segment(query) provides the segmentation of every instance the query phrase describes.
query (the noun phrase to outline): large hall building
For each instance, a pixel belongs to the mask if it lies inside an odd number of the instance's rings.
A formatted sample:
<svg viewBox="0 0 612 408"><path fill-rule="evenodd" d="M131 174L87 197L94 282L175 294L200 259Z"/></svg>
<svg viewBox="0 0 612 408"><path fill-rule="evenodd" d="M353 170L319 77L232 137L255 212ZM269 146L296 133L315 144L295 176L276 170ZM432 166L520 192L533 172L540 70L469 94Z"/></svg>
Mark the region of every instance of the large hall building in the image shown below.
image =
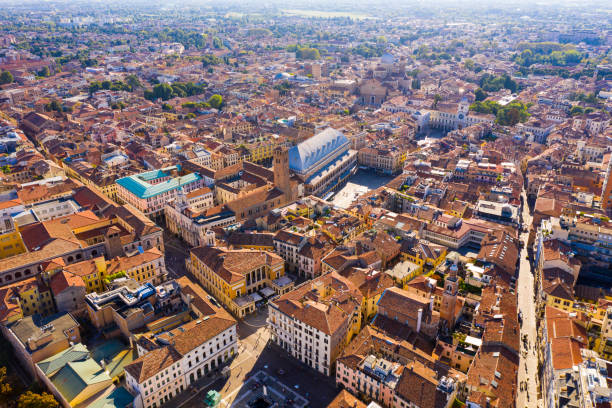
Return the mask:
<svg viewBox="0 0 612 408"><path fill-rule="evenodd" d="M343 184L357 168L357 151L350 149L350 142L343 133L333 128L328 128L288 150L289 168L304 184L305 195L313 195L324 197L332 192Z"/></svg>

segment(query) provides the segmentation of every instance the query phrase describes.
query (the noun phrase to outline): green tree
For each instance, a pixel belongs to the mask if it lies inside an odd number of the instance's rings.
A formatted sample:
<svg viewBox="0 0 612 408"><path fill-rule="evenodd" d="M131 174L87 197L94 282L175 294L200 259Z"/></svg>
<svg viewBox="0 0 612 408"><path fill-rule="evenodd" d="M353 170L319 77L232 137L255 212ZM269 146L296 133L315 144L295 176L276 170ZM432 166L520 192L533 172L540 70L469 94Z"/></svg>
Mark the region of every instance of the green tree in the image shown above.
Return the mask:
<svg viewBox="0 0 612 408"><path fill-rule="evenodd" d="M464 62L464 67L469 70L472 71L474 70L475 66L475 64L473 60L471 59L465 59Z"/></svg>
<svg viewBox="0 0 612 408"><path fill-rule="evenodd" d="M133 91L137 89L142 87L142 85L140 81L137 76L136 76L132 74L130 75L129 75L125 78L125 82L129 87L131 91Z"/></svg>
<svg viewBox="0 0 612 408"><path fill-rule="evenodd" d="M4 84L8 84L12 83L14 79L12 74L8 71L4 71L0 73L0 85Z"/></svg>
<svg viewBox="0 0 612 408"><path fill-rule="evenodd" d="M575 105L570 109L570 114L571 116L575 116L583 114L584 112L583 108L581 106Z"/></svg>
<svg viewBox="0 0 612 408"><path fill-rule="evenodd" d="M478 101L484 101L487 97L488 96L487 94L482 88L478 88L475 92L475 100Z"/></svg>
<svg viewBox="0 0 612 408"><path fill-rule="evenodd" d="M314 48L311 48L306 47L302 48L298 48L296 52L296 56L298 59L305 60L316 60L320 59L320 53L318 49Z"/></svg>
<svg viewBox="0 0 612 408"><path fill-rule="evenodd" d="M45 65L38 73L38 75L42 77L49 77L50 75L50 71L48 67L46 66Z"/></svg>
<svg viewBox="0 0 612 408"><path fill-rule="evenodd" d="M223 102L222 96L217 94L213 94L209 99L208 102L212 108L218 109L222 106Z"/></svg>
<svg viewBox="0 0 612 408"><path fill-rule="evenodd" d="M419 79L418 78L414 78L412 81L411 85L412 89L420 89L421 87L421 83Z"/></svg>
<svg viewBox="0 0 612 408"><path fill-rule="evenodd" d="M479 83L480 87L485 91L490 92L496 92L504 88L509 90L514 93L518 88L518 84L510 78L507 74L497 77L493 75L489 74L485 74L480 78Z"/></svg>
<svg viewBox="0 0 612 408"><path fill-rule="evenodd" d="M204 68L214 65L218 65L222 63L222 59L219 58L211 54L207 54L202 57L202 63Z"/></svg>
<svg viewBox="0 0 612 408"><path fill-rule="evenodd" d="M17 408L53 408L58 407L58 403L51 394L44 392L42 394L38 394L28 391L20 396L17 401Z"/></svg>
<svg viewBox="0 0 612 408"><path fill-rule="evenodd" d="M527 111L527 106L521 102L516 100L500 108L497 113L496 116L497 123L506 126L512 126L520 122L526 122L530 115Z"/></svg>
<svg viewBox="0 0 612 408"><path fill-rule="evenodd" d="M213 47L216 49L220 49L224 48L224 47L223 43L221 39L217 37L214 37L213 40Z"/></svg>
<svg viewBox="0 0 612 408"><path fill-rule="evenodd" d="M383 45L387 43L387 40L385 36L378 36L376 39L376 43L379 44Z"/></svg>
<svg viewBox="0 0 612 408"><path fill-rule="evenodd" d="M441 97L439 94L435 94L433 100L433 108L435 109L442 98Z"/></svg>
<svg viewBox="0 0 612 408"><path fill-rule="evenodd" d="M51 111L62 112L62 105L58 100L54 100L49 103L50 104L45 105L45 110L47 111Z"/></svg>
<svg viewBox="0 0 612 408"><path fill-rule="evenodd" d="M89 88L89 94L91 95L96 92L102 89L102 87L101 82L97 81L93 81L95 82L90 83Z"/></svg>
<svg viewBox="0 0 612 408"><path fill-rule="evenodd" d="M509 90L513 93L517 91L518 87L518 85L515 81L511 79L509 75L505 75L503 76L504 82L504 88Z"/></svg>
<svg viewBox="0 0 612 408"><path fill-rule="evenodd" d="M154 86L152 91L153 99L161 99L165 101L172 98L174 93L172 86L171 86L167 83L162 83Z"/></svg>

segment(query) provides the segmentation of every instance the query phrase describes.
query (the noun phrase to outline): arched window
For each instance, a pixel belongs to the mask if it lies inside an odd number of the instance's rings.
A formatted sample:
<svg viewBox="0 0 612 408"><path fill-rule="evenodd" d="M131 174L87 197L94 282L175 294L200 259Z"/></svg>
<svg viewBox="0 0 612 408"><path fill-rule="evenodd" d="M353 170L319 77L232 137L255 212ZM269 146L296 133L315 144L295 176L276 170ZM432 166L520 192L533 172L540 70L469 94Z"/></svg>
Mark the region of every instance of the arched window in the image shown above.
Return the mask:
<svg viewBox="0 0 612 408"><path fill-rule="evenodd" d="M73 256L69 256L68 255L67 260L70 264L71 261L72 263L74 259Z"/></svg>
<svg viewBox="0 0 612 408"><path fill-rule="evenodd" d="M12 280L12 276L11 275L7 275L5 279L6 281L10 281Z"/></svg>
<svg viewBox="0 0 612 408"><path fill-rule="evenodd" d="M15 275L15 279L21 278L22 277L22 273L20 272L16 272Z"/></svg>
<svg viewBox="0 0 612 408"><path fill-rule="evenodd" d="M24 273L26 276L30 274L31 273L30 269L26 269L25 268Z"/></svg>
<svg viewBox="0 0 612 408"><path fill-rule="evenodd" d="M78 260L82 259L82 255L81 254L77 254L76 257L77 261Z"/></svg>
<svg viewBox="0 0 612 408"><path fill-rule="evenodd" d="M97 250L93 250L91 254L93 257L97 256L98 254Z"/></svg>

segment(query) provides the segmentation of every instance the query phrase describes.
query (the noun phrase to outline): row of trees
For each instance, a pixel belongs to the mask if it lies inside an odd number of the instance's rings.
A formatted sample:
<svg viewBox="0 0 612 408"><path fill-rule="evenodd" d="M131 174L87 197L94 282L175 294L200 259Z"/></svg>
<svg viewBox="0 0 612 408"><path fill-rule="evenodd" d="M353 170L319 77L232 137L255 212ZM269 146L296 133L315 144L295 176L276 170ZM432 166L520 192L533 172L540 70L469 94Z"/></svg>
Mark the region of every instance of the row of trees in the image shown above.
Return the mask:
<svg viewBox="0 0 612 408"><path fill-rule="evenodd" d="M223 60L211 54L207 54L202 57L202 63L204 68L206 68L213 65L217 65L222 64Z"/></svg>
<svg viewBox="0 0 612 408"><path fill-rule="evenodd" d="M386 47L386 43L377 43L375 44L363 43L355 47L349 51L353 54L362 56L364 58L370 58L379 57L383 55L385 51Z"/></svg>
<svg viewBox="0 0 612 408"><path fill-rule="evenodd" d="M574 92L570 94L569 99L572 101L578 101L590 104L594 104L595 105L600 103L601 102L594 93L590 93L586 94L582 92Z"/></svg>
<svg viewBox="0 0 612 408"><path fill-rule="evenodd" d="M519 54L516 54L512 57L514 62L521 66L528 67L534 64L549 64L555 66L561 66L574 65L580 63L584 57L584 55L575 50L554 51L550 54L546 55L539 54L535 54L530 50L528 49Z"/></svg>
<svg viewBox="0 0 612 408"><path fill-rule="evenodd" d="M205 48L208 36L207 34L192 30L184 30L179 28L175 29L168 29L155 33L155 37L161 42L177 42L182 44L187 49L191 48L200 49Z"/></svg>
<svg viewBox="0 0 612 408"><path fill-rule="evenodd" d="M210 109L208 108L220 109L223 104L223 100L222 95L214 94L205 102L187 102L182 104L182 107L186 109L195 109L193 110L202 109Z"/></svg>
<svg viewBox="0 0 612 408"><path fill-rule="evenodd" d="M492 114L496 116L496 122L501 125L508 126L512 126L518 123L527 121L530 115L527 110L529 106L528 104L524 104L517 100L516 100L504 106L494 101L478 101L470 105L470 110L480 113L487 114Z"/></svg>
<svg viewBox="0 0 612 408"><path fill-rule="evenodd" d="M587 57L573 48L575 47L551 42L542 42L540 43L521 43L516 48L522 52L515 54L512 58L514 62L523 67L528 67L534 64L549 64L555 66L564 66L577 64Z"/></svg>
<svg viewBox="0 0 612 408"><path fill-rule="evenodd" d="M116 80L94 81L89 84L89 93L92 94L100 90L125 91L132 92L139 88L142 88L142 85L138 78L134 75L128 75L125 79L125 81Z"/></svg>
<svg viewBox="0 0 612 408"><path fill-rule="evenodd" d="M569 112L571 116L576 116L584 114L588 114L596 111L597 110L593 107L589 107L583 108L579 105L575 105L574 107L573 105Z"/></svg>
<svg viewBox="0 0 612 408"><path fill-rule="evenodd" d="M176 82L171 84L163 83L155 85L152 90L144 90L144 97L149 100L153 100L160 99L164 101L177 97L185 97L203 94L205 92L207 85L205 84L196 84L192 82L180 83L182 82Z"/></svg>

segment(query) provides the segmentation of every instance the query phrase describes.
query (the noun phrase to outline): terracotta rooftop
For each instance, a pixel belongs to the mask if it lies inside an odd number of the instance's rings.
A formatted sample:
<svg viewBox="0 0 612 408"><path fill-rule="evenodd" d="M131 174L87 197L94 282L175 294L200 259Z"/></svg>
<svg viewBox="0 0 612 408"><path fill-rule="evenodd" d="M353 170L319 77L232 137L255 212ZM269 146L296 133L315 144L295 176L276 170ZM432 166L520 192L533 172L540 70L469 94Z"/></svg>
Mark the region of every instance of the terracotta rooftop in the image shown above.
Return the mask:
<svg viewBox="0 0 612 408"><path fill-rule="evenodd" d="M327 405L327 408L366 408L366 404L361 401L349 392L343 389L334 399L334 400Z"/></svg>
<svg viewBox="0 0 612 408"><path fill-rule="evenodd" d="M158 349L154 349L145 354L124 367L124 370L128 372L138 383L142 383L173 364L181 360L182 356L171 346L167 346Z"/></svg>
<svg viewBox="0 0 612 408"><path fill-rule="evenodd" d="M191 248L191 252L195 257L227 282L231 284L244 279L244 274L258 267L266 265L272 267L284 264L283 258L271 252L256 250L229 250L213 247L203 247Z"/></svg>

